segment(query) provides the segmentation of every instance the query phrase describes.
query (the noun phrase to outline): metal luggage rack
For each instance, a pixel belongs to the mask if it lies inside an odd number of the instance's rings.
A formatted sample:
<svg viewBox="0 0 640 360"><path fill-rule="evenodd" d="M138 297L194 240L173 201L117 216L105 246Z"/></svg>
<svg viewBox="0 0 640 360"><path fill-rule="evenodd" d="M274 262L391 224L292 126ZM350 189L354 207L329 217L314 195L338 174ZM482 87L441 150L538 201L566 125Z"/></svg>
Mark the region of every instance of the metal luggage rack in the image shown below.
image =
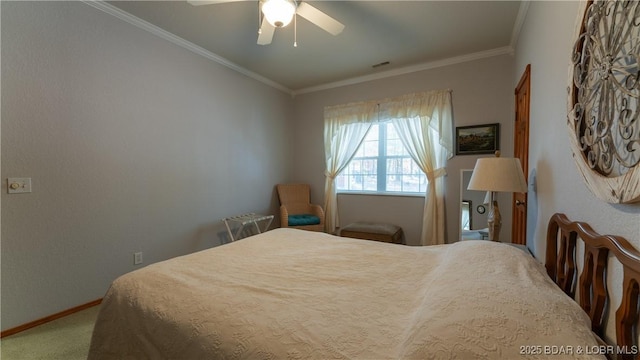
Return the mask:
<svg viewBox="0 0 640 360"><path fill-rule="evenodd" d="M224 222L230 238L232 242L240 239L239 237L243 231L248 229L247 226L253 224L258 234L267 231L273 220L274 215L263 215L252 213L247 213L245 214L223 218L222 221ZM237 224L237 228L234 234L231 229L230 222ZM259 223L263 224L262 229Z"/></svg>

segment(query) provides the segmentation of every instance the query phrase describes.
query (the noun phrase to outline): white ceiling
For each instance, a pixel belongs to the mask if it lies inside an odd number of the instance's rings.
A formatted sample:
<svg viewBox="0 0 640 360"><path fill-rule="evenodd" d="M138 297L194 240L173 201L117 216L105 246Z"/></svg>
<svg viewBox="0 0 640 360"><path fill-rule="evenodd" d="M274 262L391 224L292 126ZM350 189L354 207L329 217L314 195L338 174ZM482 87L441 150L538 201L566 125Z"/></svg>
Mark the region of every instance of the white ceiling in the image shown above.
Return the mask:
<svg viewBox="0 0 640 360"><path fill-rule="evenodd" d="M297 47L293 46L294 31L293 23L276 31L271 45L257 45L258 15L258 1L245 1L193 7L185 1L114 1L102 4L131 22L148 23L179 37L178 41L204 51L227 65L289 92L298 93L366 79L413 71L449 63L510 52L526 9L526 2L514 1L307 1L312 5L344 24L345 28L341 34L333 36L299 16L297 23ZM387 61L391 64L373 69L372 65Z"/></svg>

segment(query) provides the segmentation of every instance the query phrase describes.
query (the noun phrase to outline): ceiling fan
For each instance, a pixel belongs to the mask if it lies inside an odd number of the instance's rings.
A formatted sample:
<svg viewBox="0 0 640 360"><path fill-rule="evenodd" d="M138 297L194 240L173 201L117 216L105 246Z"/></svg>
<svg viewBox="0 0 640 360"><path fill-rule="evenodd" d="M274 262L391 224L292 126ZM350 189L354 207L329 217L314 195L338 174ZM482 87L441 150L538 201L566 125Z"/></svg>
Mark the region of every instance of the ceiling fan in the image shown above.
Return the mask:
<svg viewBox="0 0 640 360"><path fill-rule="evenodd" d="M341 23L316 8L303 1L289 0L259 0L260 20L257 43L261 45L271 44L275 29L287 26L296 15L300 15L312 23L335 36L341 33L345 26ZM242 1L248 0L188 0L188 3L195 6ZM298 45L294 39L294 46Z"/></svg>

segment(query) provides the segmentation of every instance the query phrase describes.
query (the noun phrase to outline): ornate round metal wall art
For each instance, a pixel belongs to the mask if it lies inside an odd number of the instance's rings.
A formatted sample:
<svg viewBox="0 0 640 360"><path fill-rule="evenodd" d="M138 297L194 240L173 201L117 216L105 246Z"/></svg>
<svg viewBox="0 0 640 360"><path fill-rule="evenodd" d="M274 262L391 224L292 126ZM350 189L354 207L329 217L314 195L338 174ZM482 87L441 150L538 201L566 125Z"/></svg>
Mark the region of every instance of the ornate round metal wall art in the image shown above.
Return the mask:
<svg viewBox="0 0 640 360"><path fill-rule="evenodd" d="M640 1L621 1L610 0L583 2L580 7L570 72L568 122L574 159L590 190L598 197L611 203L628 203L640 201Z"/></svg>

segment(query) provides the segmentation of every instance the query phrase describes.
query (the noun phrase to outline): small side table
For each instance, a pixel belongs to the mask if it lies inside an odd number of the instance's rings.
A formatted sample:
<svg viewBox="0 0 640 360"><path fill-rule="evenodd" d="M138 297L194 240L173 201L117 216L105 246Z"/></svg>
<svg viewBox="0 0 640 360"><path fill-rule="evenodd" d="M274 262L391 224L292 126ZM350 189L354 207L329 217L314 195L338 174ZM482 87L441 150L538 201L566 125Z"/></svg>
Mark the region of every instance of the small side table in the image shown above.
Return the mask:
<svg viewBox="0 0 640 360"><path fill-rule="evenodd" d="M241 215L235 216L222 219L227 229L230 238L232 242L239 239L240 234L244 231L247 225L253 224L255 227L257 232L260 233L267 231L273 220L274 215L261 215L253 213L248 213ZM230 226L230 222L238 224L235 234L233 234ZM260 222L263 223L263 227L261 228L258 223Z"/></svg>
<svg viewBox="0 0 640 360"><path fill-rule="evenodd" d="M533 255L527 246L525 245L510 243L502 243L504 244L515 247L523 251L532 256L534 256Z"/></svg>
<svg viewBox="0 0 640 360"><path fill-rule="evenodd" d="M530 255L533 256L533 254L530 250L526 245L516 244L508 242L496 242L496 243L505 245L506 246L511 246L517 248ZM485 238L481 240L479 239L462 239L459 241L490 241Z"/></svg>

